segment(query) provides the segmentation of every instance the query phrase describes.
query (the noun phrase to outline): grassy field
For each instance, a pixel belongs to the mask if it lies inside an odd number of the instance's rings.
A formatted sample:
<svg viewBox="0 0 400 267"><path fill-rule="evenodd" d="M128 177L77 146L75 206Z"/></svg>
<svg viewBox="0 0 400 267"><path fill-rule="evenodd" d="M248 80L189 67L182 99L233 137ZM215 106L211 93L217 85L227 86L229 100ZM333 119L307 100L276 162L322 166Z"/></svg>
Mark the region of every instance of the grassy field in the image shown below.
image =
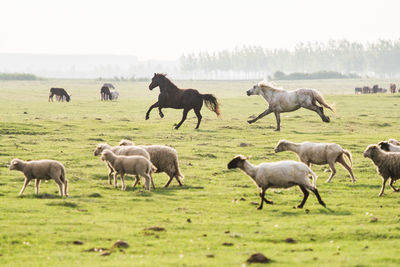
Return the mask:
<svg viewBox="0 0 400 267"><path fill-rule="evenodd" d="M380 84L387 89L390 81L362 80L336 80L277 82L286 88L313 87L322 91L328 103L334 103L337 111L336 117L327 111L332 123L323 123L317 114L303 109L292 113L282 114L282 132L274 132L275 118L271 115L250 126L246 121L249 116L261 113L267 105L261 97L246 97L244 91L251 87L252 82L177 81L178 86L196 88L205 93L213 93L220 99L223 115L221 119L203 107L203 120L199 130L194 130L196 119L193 112L177 132L172 125L180 120L181 111L164 109L165 119L160 119L155 109L148 121L144 120L146 109L157 100L158 90L148 91L148 83L117 83L121 100L113 102L100 102L100 82L59 80L30 82L0 82L0 266L241 266L252 253L260 252L272 260L272 266L304 265L327 266L398 266L400 245L400 194L393 192L388 185L384 197L378 198L381 181L371 161L362 157L366 145L390 138L399 138L400 95L353 95L354 86ZM251 180L238 170L227 170L227 163L237 154L250 156L253 163L292 159L297 160L295 154L288 152L274 153L273 148L281 138L297 142L308 141L336 142L352 152L357 183L352 184L348 173L340 167L332 183L324 183L330 174L324 171L328 166L312 166L319 177L318 186L321 196L329 209L321 207L312 194L303 209L293 209L302 200L302 194L298 188L267 191L267 198L274 201L274 205L267 205L259 212L253 202L259 202L258 192ZM128 191L115 189L107 184L107 170L103 162L92 154L96 144L104 142L115 145L123 138L131 139L138 144L166 144L175 147L179 154L181 170L185 176L185 186L179 187L174 180L169 188L161 188L167 180L166 174L154 174L157 189L146 193L141 186L132 190L133 177L128 178ZM40 159L57 159L66 166L70 197L60 199L55 182L42 183L40 195L34 195L34 182L29 185L23 197L17 197L24 180L22 173L9 171L7 165L15 157L25 160ZM73 95L70 103L47 103L49 87L65 87ZM130 246L125 249L111 249L116 240L126 240ZM84 252L93 248L111 248L109 256L100 256L101 252ZM150 227L164 227L165 231L145 230ZM293 238L294 243L286 242L286 238ZM73 241L82 241L80 246Z"/></svg>

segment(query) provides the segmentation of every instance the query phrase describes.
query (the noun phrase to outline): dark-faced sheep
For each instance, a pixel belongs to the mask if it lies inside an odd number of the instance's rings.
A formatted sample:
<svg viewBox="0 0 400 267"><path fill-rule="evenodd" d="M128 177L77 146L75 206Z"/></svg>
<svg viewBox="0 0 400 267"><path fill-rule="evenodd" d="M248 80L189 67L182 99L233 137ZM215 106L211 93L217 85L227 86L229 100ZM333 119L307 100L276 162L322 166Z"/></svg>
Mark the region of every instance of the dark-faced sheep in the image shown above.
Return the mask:
<svg viewBox="0 0 400 267"><path fill-rule="evenodd" d="M381 149L376 145L369 145L363 153L364 157L370 158L374 163L377 168L377 172L382 176L382 186L379 195L379 197L383 195L386 183L386 182L390 177L390 187L396 192L400 191L393 185L396 180L400 178L400 153L396 152L386 152Z"/></svg>

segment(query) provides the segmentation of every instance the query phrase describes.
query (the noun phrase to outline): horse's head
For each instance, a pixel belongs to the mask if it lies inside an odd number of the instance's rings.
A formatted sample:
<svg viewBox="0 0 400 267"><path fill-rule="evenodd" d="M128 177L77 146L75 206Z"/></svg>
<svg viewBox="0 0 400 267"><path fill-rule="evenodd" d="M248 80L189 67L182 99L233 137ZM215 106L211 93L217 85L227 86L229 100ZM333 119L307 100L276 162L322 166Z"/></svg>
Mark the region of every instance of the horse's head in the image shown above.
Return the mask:
<svg viewBox="0 0 400 267"><path fill-rule="evenodd" d="M247 90L247 92L246 92L248 96L255 95L260 95L260 91L261 91L260 87L258 85L254 85L251 89Z"/></svg>
<svg viewBox="0 0 400 267"><path fill-rule="evenodd" d="M150 91L151 90L160 85L165 77L165 75L163 74L158 73L154 73L154 75L151 82L149 86Z"/></svg>
<svg viewBox="0 0 400 267"><path fill-rule="evenodd" d="M70 102L71 98L72 95L68 95L67 93L66 97L66 101L69 102Z"/></svg>

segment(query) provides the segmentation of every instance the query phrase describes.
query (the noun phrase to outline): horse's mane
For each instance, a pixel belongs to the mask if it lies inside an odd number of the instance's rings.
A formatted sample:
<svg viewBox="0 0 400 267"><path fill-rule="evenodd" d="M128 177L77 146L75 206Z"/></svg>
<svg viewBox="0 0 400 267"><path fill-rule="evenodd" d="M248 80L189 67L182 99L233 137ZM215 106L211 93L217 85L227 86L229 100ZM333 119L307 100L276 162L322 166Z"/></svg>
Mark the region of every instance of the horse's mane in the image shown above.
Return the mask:
<svg viewBox="0 0 400 267"><path fill-rule="evenodd" d="M164 81L165 82L171 86L177 88L178 88L170 79L166 77L168 75L165 73L157 73L157 76L162 77L162 78Z"/></svg>
<svg viewBox="0 0 400 267"><path fill-rule="evenodd" d="M284 89L281 87L279 87L272 82L266 81L268 80L263 80L258 83L258 86L263 89L263 88L278 91L280 91Z"/></svg>

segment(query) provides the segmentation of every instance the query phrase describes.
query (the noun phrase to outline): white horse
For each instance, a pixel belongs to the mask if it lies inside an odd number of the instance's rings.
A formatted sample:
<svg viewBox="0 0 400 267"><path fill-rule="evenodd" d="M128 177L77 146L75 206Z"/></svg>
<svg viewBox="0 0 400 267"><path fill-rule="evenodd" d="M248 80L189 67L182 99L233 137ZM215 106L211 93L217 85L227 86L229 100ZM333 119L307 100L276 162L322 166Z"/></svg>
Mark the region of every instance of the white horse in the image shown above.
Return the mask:
<svg viewBox="0 0 400 267"><path fill-rule="evenodd" d="M280 113L294 111L302 107L316 112L324 122L330 122L330 118L324 115L323 108L317 105L316 102L329 109L335 114L333 107L326 103L326 102L322 96L318 91L311 89L299 89L292 91L287 91L272 84L265 82L260 82L247 91L247 95L262 95L269 104L268 108L256 118L248 121L249 124L256 122L259 119L273 112L276 118L277 126L276 130L280 131Z"/></svg>

